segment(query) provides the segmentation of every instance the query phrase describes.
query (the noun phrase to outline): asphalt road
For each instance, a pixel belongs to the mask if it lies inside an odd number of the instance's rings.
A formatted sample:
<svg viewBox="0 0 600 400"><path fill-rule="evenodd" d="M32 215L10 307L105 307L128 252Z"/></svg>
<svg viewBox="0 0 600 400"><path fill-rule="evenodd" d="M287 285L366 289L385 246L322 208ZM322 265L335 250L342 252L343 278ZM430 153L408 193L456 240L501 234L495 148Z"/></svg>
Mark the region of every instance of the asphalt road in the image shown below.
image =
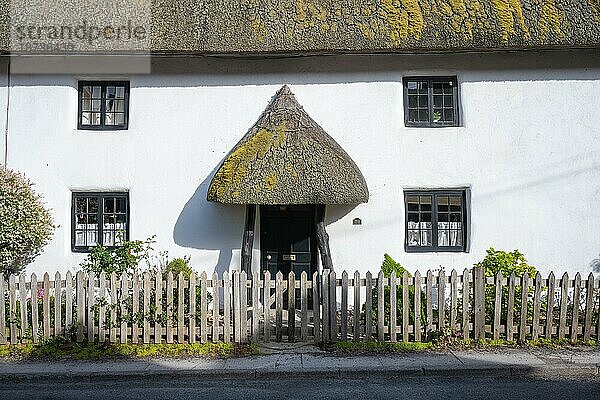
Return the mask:
<svg viewBox="0 0 600 400"><path fill-rule="evenodd" d="M111 400L128 399L160 399L175 400L198 399L225 399L230 400L253 399L350 399L356 400L377 399L486 399L566 399L573 400L600 399L600 377L576 380L571 379L493 378L461 377L419 377L352 379L348 378L304 379L252 379L238 380L201 377L172 379L166 378L149 377L145 379L102 380L74 382L70 381L59 382L55 381L44 382L26 381L0 384L0 399L107 399Z"/></svg>

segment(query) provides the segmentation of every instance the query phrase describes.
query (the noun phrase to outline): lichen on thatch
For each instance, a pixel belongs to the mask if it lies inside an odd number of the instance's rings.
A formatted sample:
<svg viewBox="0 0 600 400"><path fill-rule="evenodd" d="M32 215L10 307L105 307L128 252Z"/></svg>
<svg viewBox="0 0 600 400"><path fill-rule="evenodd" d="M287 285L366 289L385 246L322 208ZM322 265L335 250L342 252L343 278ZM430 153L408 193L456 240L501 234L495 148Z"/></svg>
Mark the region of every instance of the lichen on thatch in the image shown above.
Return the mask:
<svg viewBox="0 0 600 400"><path fill-rule="evenodd" d="M344 150L305 112L288 87L284 86L276 94L257 122L227 156L211 181L207 197L209 201L236 204L351 204L367 202L369 195L365 180L357 166Z"/></svg>

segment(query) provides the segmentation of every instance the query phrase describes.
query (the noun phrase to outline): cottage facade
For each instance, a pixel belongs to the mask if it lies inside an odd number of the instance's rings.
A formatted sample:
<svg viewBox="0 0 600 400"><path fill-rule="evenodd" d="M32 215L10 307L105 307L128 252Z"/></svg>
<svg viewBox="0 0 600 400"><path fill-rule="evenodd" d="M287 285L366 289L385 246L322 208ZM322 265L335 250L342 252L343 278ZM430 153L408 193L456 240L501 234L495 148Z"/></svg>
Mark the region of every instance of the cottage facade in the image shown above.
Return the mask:
<svg viewBox="0 0 600 400"><path fill-rule="evenodd" d="M218 37L199 43L173 39L165 29L156 26L149 55L131 51L114 55L79 52L78 56L8 51L2 62L0 97L3 162L33 179L60 226L42 255L26 271L31 272L74 269L94 243L117 245L120 237L143 239L156 235L154 249L169 251L171 257L190 255L195 270L220 273L231 269L317 271L330 263L334 269L378 270L383 254L387 252L410 270L442 267L463 269L482 259L487 248L518 249L541 270L557 269L586 272L600 269L600 209L596 206L600 191L600 133L596 123L600 102L600 55L597 42L598 21L585 14L586 30L572 24L580 15L566 2L559 7L560 22L545 30L534 22L537 11L515 20L512 30L500 24L476 25L470 35L448 34L445 40L435 33L436 14L424 12L421 32L390 34L391 25L382 25L373 38L359 29L360 42L334 41L329 30L318 41L311 25L302 30L304 39L279 37L279 29L265 18L257 32L246 33L253 23L240 22L240 43L227 35L218 49ZM490 2L488 21L497 21Z"/></svg>

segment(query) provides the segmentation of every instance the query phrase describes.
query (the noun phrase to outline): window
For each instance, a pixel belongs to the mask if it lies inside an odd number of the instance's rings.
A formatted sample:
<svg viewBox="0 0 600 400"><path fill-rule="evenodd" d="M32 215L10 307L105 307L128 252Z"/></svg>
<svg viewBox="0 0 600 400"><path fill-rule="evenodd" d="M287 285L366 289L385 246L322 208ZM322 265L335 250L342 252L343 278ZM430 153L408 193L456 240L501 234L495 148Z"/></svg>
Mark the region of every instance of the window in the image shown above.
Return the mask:
<svg viewBox="0 0 600 400"><path fill-rule="evenodd" d="M405 191L406 237L405 248L407 252L420 252L465 251L466 246L467 231L466 190L455 190L447 191Z"/></svg>
<svg viewBox="0 0 600 400"><path fill-rule="evenodd" d="M123 130L128 128L128 121L129 82L121 81L83 81L79 83L79 94L78 129L95 130Z"/></svg>
<svg viewBox="0 0 600 400"><path fill-rule="evenodd" d="M72 250L76 252L87 252L92 247L98 244L108 247L114 247L129 239L129 199L127 193L73 193L72 200Z"/></svg>
<svg viewBox="0 0 600 400"><path fill-rule="evenodd" d="M435 127L458 126L458 90L456 77L434 77L428 78L414 77L404 78L404 97L405 125L411 127Z"/></svg>

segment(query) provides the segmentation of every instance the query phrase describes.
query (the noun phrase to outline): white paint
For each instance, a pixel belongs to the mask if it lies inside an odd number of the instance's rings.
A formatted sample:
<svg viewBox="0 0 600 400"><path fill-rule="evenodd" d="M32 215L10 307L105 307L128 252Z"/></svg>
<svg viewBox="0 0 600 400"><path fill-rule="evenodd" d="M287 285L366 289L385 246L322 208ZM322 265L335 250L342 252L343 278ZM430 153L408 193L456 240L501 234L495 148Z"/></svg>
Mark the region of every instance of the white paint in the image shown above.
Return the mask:
<svg viewBox="0 0 600 400"><path fill-rule="evenodd" d="M600 55L589 52L426 56L339 57L257 61L186 59L153 60L153 74L131 76L130 126L128 132L77 131L77 80L86 76L26 74L12 76L9 154L9 167L20 170L36 182L60 226L42 255L27 269L27 273L77 268L84 256L70 252L71 190L129 190L131 209L131 238L142 239L157 234L156 250L169 250L171 257L191 255L194 269L219 272L238 267L244 216L244 208L205 202L207 184L225 155L251 127L281 84L288 83L307 112L349 153L364 174L371 193L370 202L353 207L329 206L326 217L336 269L378 270L385 251L411 270L443 267L463 269L482 259L488 246L508 250L519 248L537 268L589 272L600 255L600 206L600 138L598 124L600 105ZM470 252L405 254L403 188L471 187ZM461 127L438 129L404 128L401 77L413 75L457 75L460 87ZM254 254L255 268L260 255L258 234ZM362 218L362 225L351 225L355 217Z"/></svg>

